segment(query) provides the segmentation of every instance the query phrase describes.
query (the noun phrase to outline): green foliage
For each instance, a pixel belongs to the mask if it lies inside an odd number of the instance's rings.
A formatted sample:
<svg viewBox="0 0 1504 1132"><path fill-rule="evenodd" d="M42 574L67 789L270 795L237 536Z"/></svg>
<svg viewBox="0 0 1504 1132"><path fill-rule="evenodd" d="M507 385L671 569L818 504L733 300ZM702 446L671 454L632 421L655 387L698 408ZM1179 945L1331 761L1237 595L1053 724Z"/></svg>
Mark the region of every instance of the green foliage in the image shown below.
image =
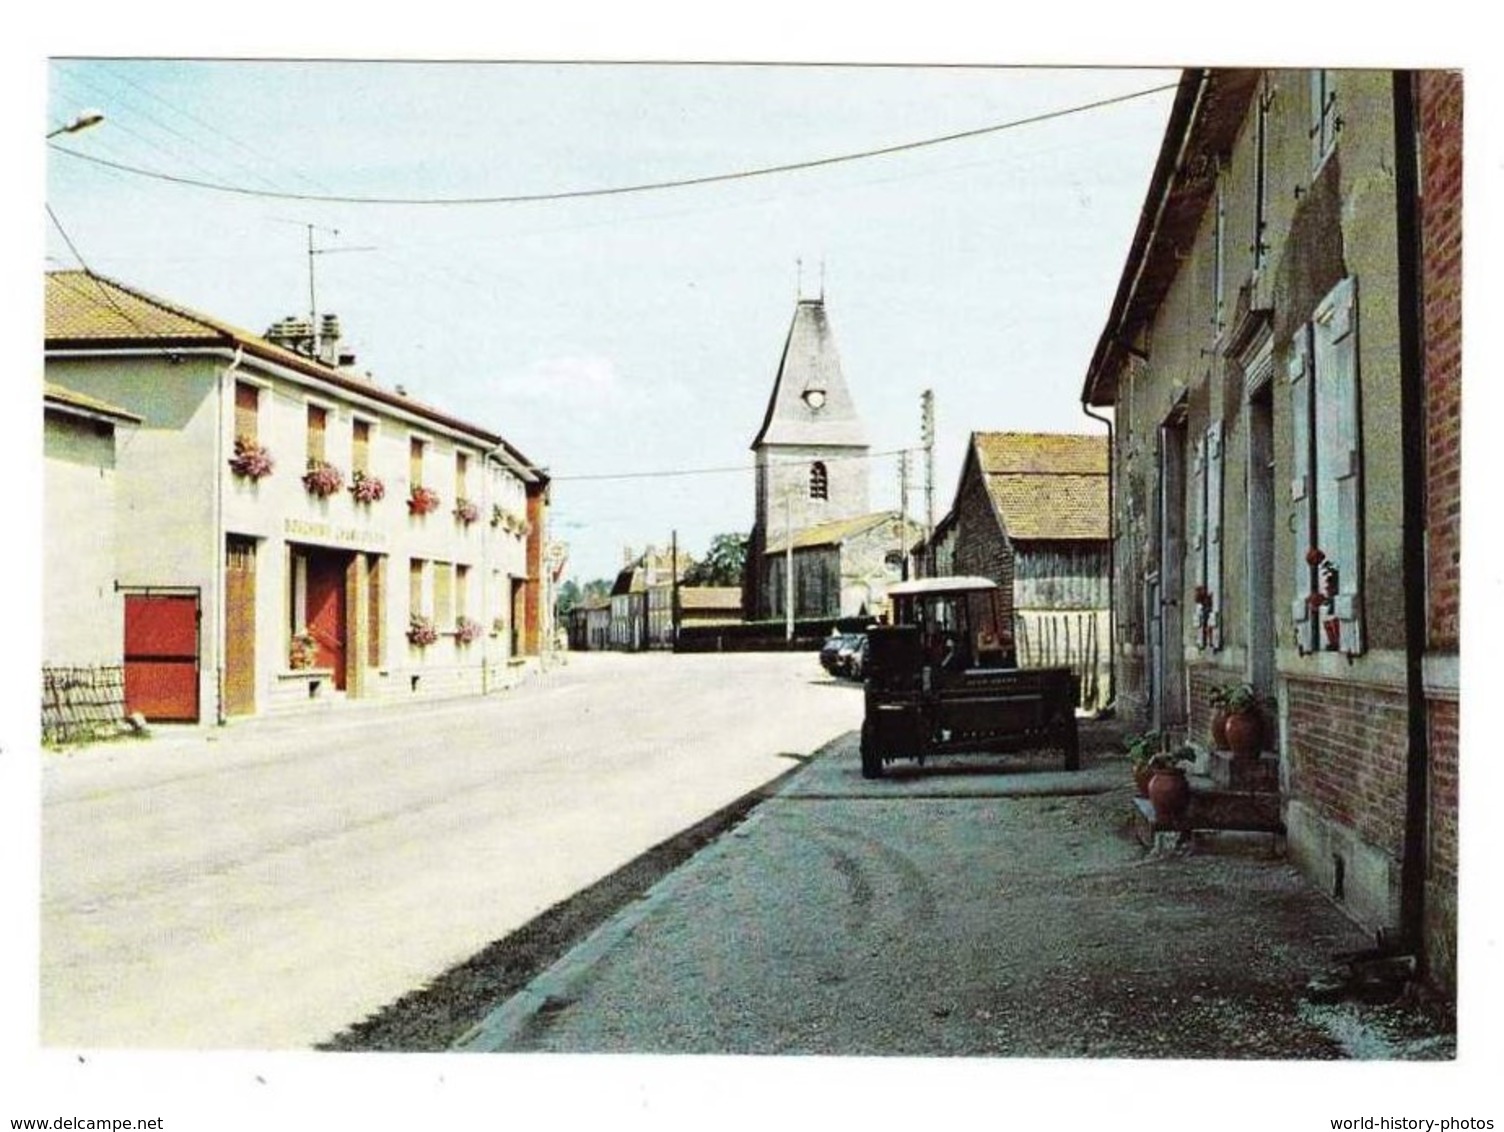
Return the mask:
<svg viewBox="0 0 1504 1132"><path fill-rule="evenodd" d="M746 555L748 537L734 532L714 536L704 557L690 566L685 572L683 580L685 585L706 586L737 586L741 584Z"/></svg>

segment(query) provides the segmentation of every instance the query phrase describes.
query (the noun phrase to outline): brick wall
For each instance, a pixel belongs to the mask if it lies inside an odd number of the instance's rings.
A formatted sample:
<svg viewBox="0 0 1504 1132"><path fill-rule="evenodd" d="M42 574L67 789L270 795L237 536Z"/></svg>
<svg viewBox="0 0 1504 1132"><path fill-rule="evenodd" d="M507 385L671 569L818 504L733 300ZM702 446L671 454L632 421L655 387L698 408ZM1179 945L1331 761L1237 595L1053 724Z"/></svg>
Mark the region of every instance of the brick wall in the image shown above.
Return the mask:
<svg viewBox="0 0 1504 1132"><path fill-rule="evenodd" d="M1290 794L1314 807L1322 817L1352 828L1363 841L1398 860L1403 844L1407 734L1407 707L1403 692L1332 682L1289 679L1287 683Z"/></svg>
<svg viewBox="0 0 1504 1132"><path fill-rule="evenodd" d="M1435 652L1456 653L1460 640L1460 589L1462 140L1463 84L1460 72L1426 71L1418 77L1418 122L1422 155L1421 233L1426 432L1427 647ZM1439 986L1455 990L1457 935L1458 803L1458 703L1452 700L1428 700L1429 800L1425 902L1425 946L1427 973Z"/></svg>
<svg viewBox="0 0 1504 1132"><path fill-rule="evenodd" d="M1462 191L1462 76L1457 72L1427 71L1420 76L1418 108L1422 151L1421 219L1427 435L1427 501L1429 644L1432 648L1457 649L1460 629L1461 321Z"/></svg>

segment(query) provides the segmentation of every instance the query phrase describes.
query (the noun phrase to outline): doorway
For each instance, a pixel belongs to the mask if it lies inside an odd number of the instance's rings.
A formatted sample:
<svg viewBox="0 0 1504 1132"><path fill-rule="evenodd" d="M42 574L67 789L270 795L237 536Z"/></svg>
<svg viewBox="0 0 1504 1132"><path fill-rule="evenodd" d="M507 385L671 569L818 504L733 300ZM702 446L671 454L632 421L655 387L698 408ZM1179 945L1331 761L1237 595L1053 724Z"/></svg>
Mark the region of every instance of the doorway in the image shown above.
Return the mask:
<svg viewBox="0 0 1504 1132"><path fill-rule="evenodd" d="M256 710L256 539L229 534L226 539L224 571L225 612L224 671L224 709L227 716L253 715Z"/></svg>
<svg viewBox="0 0 1504 1132"><path fill-rule="evenodd" d="M1247 556L1248 595L1249 681L1261 696L1271 696L1274 691L1276 636L1276 616L1274 604L1275 486L1272 383L1265 379L1249 397L1249 442L1247 475L1249 508L1249 532Z"/></svg>
<svg viewBox="0 0 1504 1132"><path fill-rule="evenodd" d="M1159 430L1158 539L1158 568L1154 592L1158 615L1153 625L1158 637L1151 648L1155 670L1152 680L1155 696L1153 716L1156 730L1183 731L1187 722L1187 695L1184 662L1184 612L1183 605L1186 532L1187 421L1183 402L1165 421Z"/></svg>
<svg viewBox="0 0 1504 1132"><path fill-rule="evenodd" d="M335 689L346 690L349 672L347 579L353 557L351 553L309 547L294 549L292 559L292 585L291 604L294 633L305 627L315 641L316 649L315 667L330 670Z"/></svg>

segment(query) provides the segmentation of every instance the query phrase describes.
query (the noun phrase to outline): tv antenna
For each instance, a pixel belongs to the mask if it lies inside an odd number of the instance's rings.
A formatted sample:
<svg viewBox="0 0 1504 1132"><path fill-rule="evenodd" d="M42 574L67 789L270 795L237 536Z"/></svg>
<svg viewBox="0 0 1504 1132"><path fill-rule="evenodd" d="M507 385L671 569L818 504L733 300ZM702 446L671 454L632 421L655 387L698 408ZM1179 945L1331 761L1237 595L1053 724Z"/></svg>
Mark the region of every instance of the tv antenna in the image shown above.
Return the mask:
<svg viewBox="0 0 1504 1132"><path fill-rule="evenodd" d="M320 344L320 328L317 309L315 264L317 256L350 252L357 252L378 250L373 246L318 246L315 241L315 231L324 232L335 238L339 237L339 228L317 226L309 222L278 218L277 223L296 224L306 229L307 239L309 309L313 354L318 355Z"/></svg>

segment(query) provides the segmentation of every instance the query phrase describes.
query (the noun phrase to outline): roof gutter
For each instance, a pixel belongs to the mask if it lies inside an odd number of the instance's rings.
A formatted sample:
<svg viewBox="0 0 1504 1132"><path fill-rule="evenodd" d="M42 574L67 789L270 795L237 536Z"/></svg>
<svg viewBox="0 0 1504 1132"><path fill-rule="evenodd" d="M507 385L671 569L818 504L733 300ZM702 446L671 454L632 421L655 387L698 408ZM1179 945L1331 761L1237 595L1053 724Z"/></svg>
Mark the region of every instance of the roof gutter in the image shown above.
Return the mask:
<svg viewBox="0 0 1504 1132"><path fill-rule="evenodd" d="M1167 151L1163 149L1150 188L1150 194L1141 213L1138 231L1109 317L1093 357L1082 393L1082 404L1095 403L1096 385L1114 345L1128 347L1119 338L1123 320L1135 297L1161 227L1172 189L1183 170L1195 123L1211 81L1212 70L1202 68L1195 79L1194 94L1188 94L1192 72L1187 71L1183 77L1166 135L1166 143L1179 132L1179 140L1172 159L1167 159ZM1148 204L1158 195L1151 218ZM1132 268L1131 279L1127 271L1127 266Z"/></svg>

